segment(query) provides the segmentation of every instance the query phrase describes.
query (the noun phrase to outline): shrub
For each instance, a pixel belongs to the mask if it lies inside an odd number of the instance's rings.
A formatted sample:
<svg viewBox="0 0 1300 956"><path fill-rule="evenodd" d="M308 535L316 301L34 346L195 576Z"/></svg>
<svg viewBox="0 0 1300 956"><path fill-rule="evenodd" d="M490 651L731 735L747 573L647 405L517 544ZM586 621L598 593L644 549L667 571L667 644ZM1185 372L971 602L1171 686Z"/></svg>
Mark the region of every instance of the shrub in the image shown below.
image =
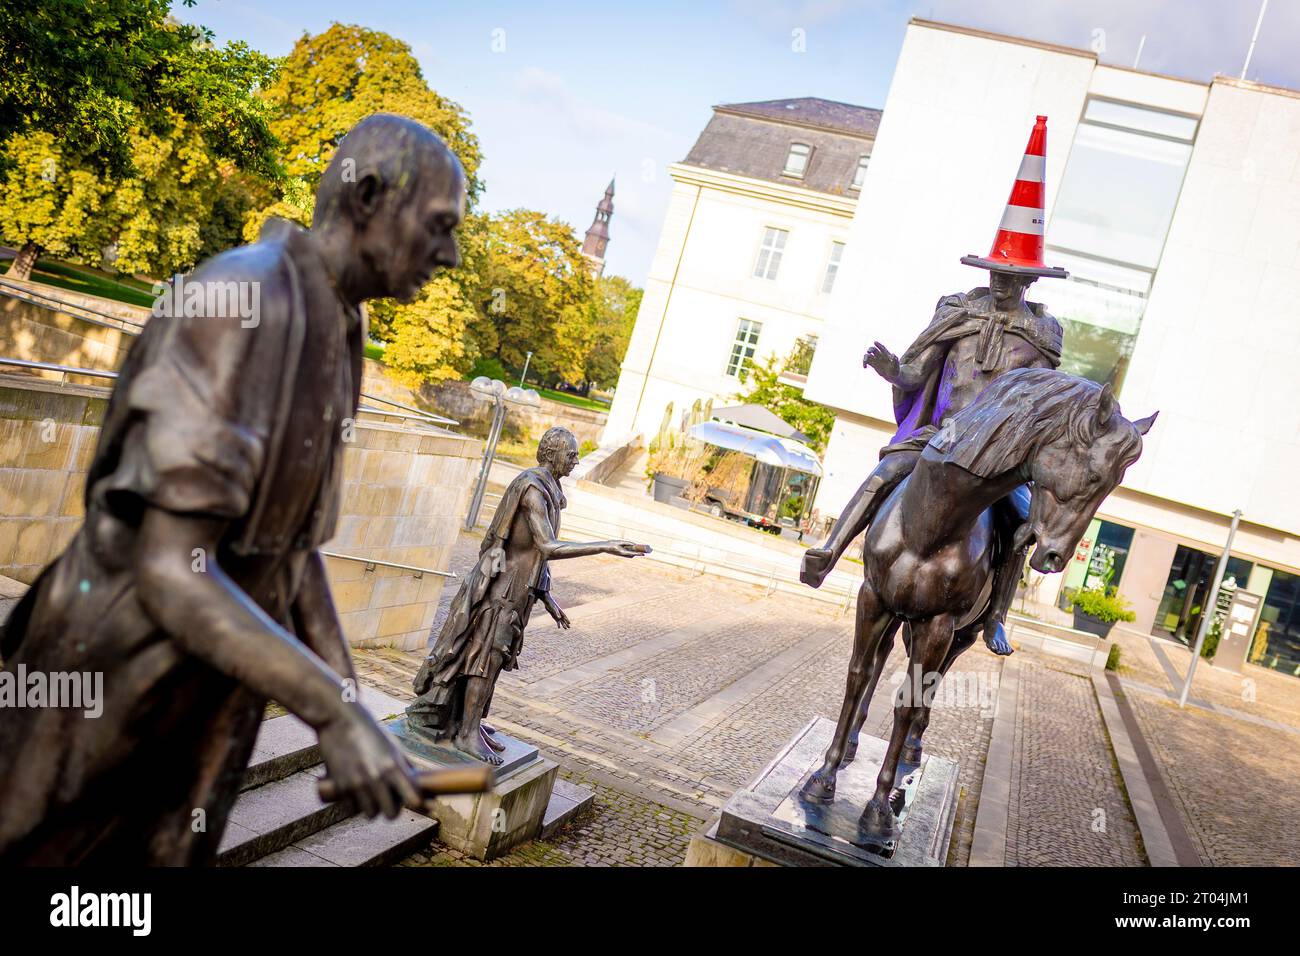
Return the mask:
<svg viewBox="0 0 1300 956"><path fill-rule="evenodd" d="M1121 652L1120 646L1113 642L1110 647L1107 659L1105 665L1105 669L1109 671L1117 671L1119 667Z"/></svg>
<svg viewBox="0 0 1300 956"><path fill-rule="evenodd" d="M1115 587L1105 589L1099 588L1080 589L1071 596L1070 603L1072 607L1105 623L1114 623L1118 621L1131 622L1135 620L1135 614L1127 601L1118 595Z"/></svg>

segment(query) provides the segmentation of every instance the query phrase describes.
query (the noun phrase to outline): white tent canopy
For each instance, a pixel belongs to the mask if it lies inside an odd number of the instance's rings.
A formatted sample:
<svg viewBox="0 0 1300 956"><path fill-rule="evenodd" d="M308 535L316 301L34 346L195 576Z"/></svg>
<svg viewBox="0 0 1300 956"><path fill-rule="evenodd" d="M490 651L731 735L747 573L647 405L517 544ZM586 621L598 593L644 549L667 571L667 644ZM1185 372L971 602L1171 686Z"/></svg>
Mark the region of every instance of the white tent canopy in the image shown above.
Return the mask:
<svg viewBox="0 0 1300 956"><path fill-rule="evenodd" d="M820 462L815 452L803 443L741 426L714 421L698 423L689 429L689 435L693 439L748 455L763 463L819 477L823 474Z"/></svg>

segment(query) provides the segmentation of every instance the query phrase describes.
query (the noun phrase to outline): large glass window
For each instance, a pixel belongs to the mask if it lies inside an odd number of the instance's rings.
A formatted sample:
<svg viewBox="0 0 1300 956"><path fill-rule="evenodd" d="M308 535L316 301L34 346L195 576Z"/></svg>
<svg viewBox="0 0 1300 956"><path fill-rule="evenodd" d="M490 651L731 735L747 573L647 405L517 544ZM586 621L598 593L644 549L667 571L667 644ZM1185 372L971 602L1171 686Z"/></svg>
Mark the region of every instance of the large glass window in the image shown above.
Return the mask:
<svg viewBox="0 0 1300 956"><path fill-rule="evenodd" d="M1219 556L1181 545L1177 549L1152 628L1152 634L1170 636L1186 644L1194 642L1198 632L1204 603L1211 588L1211 581ZM1252 562L1230 555L1220 587L1222 591L1246 586L1253 568Z"/></svg>
<svg viewBox="0 0 1300 956"><path fill-rule="evenodd" d="M788 237L788 231L770 227L766 227L764 232L764 236L756 262L753 275L758 278L776 280L785 244Z"/></svg>
<svg viewBox="0 0 1300 956"><path fill-rule="evenodd" d="M1048 230L1050 261L1070 271L1069 280L1040 283L1043 302L1062 322L1066 334L1062 366L1064 370L1119 388L1123 380L1184 177L1197 124L1195 117L1092 97L1078 126Z"/></svg>
<svg viewBox="0 0 1300 956"><path fill-rule="evenodd" d="M1273 571L1266 595L1259 625L1248 659L1263 666L1277 669L1300 677L1300 576L1282 571Z"/></svg>
<svg viewBox="0 0 1300 956"><path fill-rule="evenodd" d="M726 374L733 377L738 377L748 362L752 360L755 353L762 327L760 322L746 319L741 319L738 324L736 336L726 368Z"/></svg>

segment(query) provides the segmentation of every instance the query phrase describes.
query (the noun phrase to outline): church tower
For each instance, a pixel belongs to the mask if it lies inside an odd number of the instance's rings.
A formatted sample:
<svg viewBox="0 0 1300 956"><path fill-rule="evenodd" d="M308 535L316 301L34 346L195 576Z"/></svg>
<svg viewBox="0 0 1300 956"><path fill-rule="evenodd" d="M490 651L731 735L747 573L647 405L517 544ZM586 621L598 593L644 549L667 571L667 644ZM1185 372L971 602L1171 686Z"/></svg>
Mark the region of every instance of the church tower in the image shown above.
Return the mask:
<svg viewBox="0 0 1300 956"><path fill-rule="evenodd" d="M602 199L598 204L596 214L592 224L587 231L581 252L593 264L593 270L596 275L603 274L606 250L609 240L609 224L613 211L614 181L612 178Z"/></svg>

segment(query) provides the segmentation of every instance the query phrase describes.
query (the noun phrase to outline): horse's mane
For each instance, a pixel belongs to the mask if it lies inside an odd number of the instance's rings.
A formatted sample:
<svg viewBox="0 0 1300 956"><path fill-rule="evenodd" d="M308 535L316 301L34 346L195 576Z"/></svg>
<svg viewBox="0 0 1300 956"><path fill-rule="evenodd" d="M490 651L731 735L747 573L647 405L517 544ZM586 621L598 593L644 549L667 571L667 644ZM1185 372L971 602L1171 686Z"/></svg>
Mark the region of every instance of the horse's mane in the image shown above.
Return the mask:
<svg viewBox="0 0 1300 956"><path fill-rule="evenodd" d="M955 463L979 477L992 478L1028 462L1041 447L1054 443L1068 431L1076 447L1087 447L1112 427L1120 412L1117 405L1109 423L1099 423L1097 414L1102 388L1094 382L1053 369L1012 369L1000 375L968 406L948 420L930 443L943 461ZM1139 432L1125 421L1131 434L1126 439L1133 447L1123 449L1123 457L1137 457L1141 444Z"/></svg>

